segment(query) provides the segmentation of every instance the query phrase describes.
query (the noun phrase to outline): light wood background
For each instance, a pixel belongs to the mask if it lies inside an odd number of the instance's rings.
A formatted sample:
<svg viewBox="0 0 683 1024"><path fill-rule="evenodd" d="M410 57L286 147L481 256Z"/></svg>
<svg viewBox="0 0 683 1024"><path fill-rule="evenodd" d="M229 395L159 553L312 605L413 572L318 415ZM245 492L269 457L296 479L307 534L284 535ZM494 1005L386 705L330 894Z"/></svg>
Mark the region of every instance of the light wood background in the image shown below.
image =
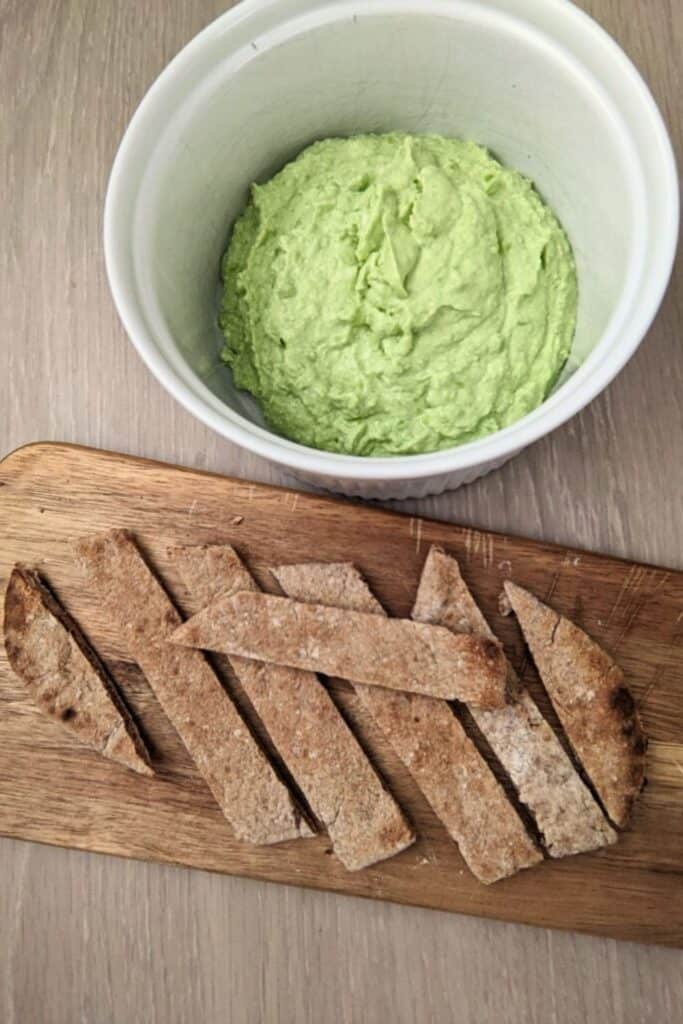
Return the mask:
<svg viewBox="0 0 683 1024"><path fill-rule="evenodd" d="M152 1024L286 1022L435 1022L535 1024L659 1024L680 1019L683 1002L682 953L459 917L3 840L0 844L0 1019L5 1024ZM35 438L71 440L271 482L282 482L279 471L217 439L170 400L142 367L115 317L104 274L100 237L102 206L108 172L120 134L149 83L184 43L229 4L216 0L0 0L0 454ZM552 540L682 568L683 284L679 264L661 313L641 350L609 390L577 418L497 473L457 493L403 506L420 514ZM677 0L580 0L630 53L655 91L681 153L683 5Z"/></svg>

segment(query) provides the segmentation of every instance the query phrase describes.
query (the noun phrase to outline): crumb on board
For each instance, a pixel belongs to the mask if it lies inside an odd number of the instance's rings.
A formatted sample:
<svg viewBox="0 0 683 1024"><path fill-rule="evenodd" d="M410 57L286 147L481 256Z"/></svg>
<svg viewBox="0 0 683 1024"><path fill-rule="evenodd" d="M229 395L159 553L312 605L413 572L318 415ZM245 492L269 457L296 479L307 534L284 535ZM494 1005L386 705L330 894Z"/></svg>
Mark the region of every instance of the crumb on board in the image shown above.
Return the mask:
<svg viewBox="0 0 683 1024"><path fill-rule="evenodd" d="M229 525L234 526L240 525L244 520L244 516L240 515L233 515L229 521Z"/></svg>

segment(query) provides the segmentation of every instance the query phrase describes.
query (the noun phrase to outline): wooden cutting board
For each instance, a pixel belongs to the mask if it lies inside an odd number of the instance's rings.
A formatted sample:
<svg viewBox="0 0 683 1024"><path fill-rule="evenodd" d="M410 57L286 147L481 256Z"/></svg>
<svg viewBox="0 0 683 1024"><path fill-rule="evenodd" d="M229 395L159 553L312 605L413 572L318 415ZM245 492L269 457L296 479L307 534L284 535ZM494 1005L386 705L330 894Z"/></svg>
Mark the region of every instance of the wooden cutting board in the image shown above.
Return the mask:
<svg viewBox="0 0 683 1024"><path fill-rule="evenodd" d="M135 712L153 749L158 778L141 778L95 755L36 710L0 652L0 833L9 836L465 913L683 947L683 574L543 544L390 513L372 507L210 475L119 455L65 445L37 444L22 448L0 463L0 590L17 559L37 564L106 660ZM504 578L512 577L582 625L617 657L639 702L650 741L647 788L638 803L630 829L612 849L544 864L488 888L478 883L465 868L457 849L345 683L330 683L332 693L420 835L417 844L392 860L356 874L347 873L331 854L326 836L256 849L237 842L137 668L131 662L106 612L85 589L71 558L70 544L77 536L113 527L132 528L173 593L179 585L164 556L167 543L229 542L237 547L266 587L270 564L311 560L352 560L362 569L382 603L395 615L409 615L419 574L430 543L439 542L459 558L466 579L514 663L547 712L547 706L513 618L500 615L497 600Z"/></svg>

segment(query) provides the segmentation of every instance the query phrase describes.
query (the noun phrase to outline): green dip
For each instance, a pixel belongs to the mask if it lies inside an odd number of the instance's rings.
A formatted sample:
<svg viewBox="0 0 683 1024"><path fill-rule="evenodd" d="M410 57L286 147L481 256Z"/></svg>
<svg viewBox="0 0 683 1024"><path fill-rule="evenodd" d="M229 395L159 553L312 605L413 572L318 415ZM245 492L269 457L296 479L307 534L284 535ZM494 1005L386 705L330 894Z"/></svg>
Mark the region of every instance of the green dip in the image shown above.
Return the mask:
<svg viewBox="0 0 683 1024"><path fill-rule="evenodd" d="M455 445L491 433L519 419L542 402L554 384L569 353L576 321L577 287L573 255L564 230L526 177L502 166L478 145L453 139L392 133L322 141L309 147L264 185L254 185L248 206L236 223L222 265L224 288L219 323L227 340L221 357L232 369L236 385L255 395L271 428L288 438L319 449L365 456L423 453Z"/></svg>

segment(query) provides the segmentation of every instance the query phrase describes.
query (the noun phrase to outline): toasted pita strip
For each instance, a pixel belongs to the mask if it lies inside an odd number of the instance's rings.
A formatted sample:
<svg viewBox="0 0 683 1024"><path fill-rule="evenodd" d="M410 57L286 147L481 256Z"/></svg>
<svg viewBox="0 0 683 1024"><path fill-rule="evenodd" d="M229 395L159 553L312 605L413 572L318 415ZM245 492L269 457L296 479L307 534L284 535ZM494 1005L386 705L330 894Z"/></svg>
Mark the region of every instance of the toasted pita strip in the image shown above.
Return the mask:
<svg viewBox="0 0 683 1024"><path fill-rule="evenodd" d="M464 731L447 702L416 694L393 692L382 688L356 685L356 693L458 846L471 871L480 881L490 884L544 859L492 772ZM386 614L352 563L292 565L279 567L272 570L286 594L297 600L377 614Z"/></svg>
<svg viewBox="0 0 683 1024"><path fill-rule="evenodd" d="M103 535L83 539L77 547L87 580L119 627L130 653L144 673L161 704L239 839L261 846L312 834L289 792L276 773L206 660L199 652L179 649L165 642L168 635L181 621L179 614L143 558L130 534L116 529Z"/></svg>
<svg viewBox="0 0 683 1024"><path fill-rule="evenodd" d="M78 627L35 571L23 566L15 566L6 590L4 623L5 645L10 665L24 683L40 710L66 727L80 740L104 756L144 775L153 775L148 753L131 716L106 669Z"/></svg>
<svg viewBox="0 0 683 1024"><path fill-rule="evenodd" d="M233 655L230 664L284 761L315 815L327 829L336 855L348 870L358 870L396 854L414 842L414 835L393 798L385 789L364 752L323 686L313 673L249 660ZM230 546L174 547L169 552L195 605L200 608L211 601L218 593L257 590L257 584L234 550Z"/></svg>
<svg viewBox="0 0 683 1024"><path fill-rule="evenodd" d="M644 778L646 742L632 696L624 683L624 674L602 648L572 622L542 603L530 593L511 582L506 582L505 589L546 689L571 745L591 780L611 820L618 826L626 825L635 799L642 787Z"/></svg>
<svg viewBox="0 0 683 1024"><path fill-rule="evenodd" d="M508 665L508 691L519 695L517 699L504 708L496 711L470 710L475 722L513 783L521 802L527 807L535 821L548 852L555 858L596 849L614 843L617 837L598 805L576 771L559 741L526 690L521 690L515 672ZM437 547L432 547L425 564L419 587L413 615L423 621L438 622L456 632L473 631L481 635L491 636L492 632L460 574L456 560Z"/></svg>
<svg viewBox="0 0 683 1024"><path fill-rule="evenodd" d="M268 594L241 592L231 595L221 594L206 608L175 630L169 639L176 644L221 652L344 678L355 682L461 700L485 707L499 707L505 702L505 658L496 640L471 636L456 636L439 627L364 613L304 603Z"/></svg>

